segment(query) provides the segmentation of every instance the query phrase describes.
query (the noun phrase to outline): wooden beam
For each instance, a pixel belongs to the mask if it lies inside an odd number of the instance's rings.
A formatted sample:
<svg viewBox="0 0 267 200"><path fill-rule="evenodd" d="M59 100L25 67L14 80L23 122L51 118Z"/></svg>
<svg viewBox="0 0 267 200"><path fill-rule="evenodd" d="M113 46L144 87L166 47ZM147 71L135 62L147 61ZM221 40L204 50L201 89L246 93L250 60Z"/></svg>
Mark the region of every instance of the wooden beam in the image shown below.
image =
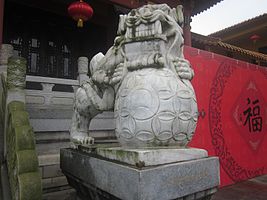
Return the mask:
<svg viewBox="0 0 267 200"><path fill-rule="evenodd" d="M175 7L179 4L181 4L179 0L166 0L168 1L164 0L131 0L127 1L123 0L106 0L109 1L112 3L116 4L129 8L137 8L148 3L162 4L166 3L167 4L171 7Z"/></svg>
<svg viewBox="0 0 267 200"><path fill-rule="evenodd" d="M139 0L131 0L127 1L123 0L108 0L111 2L115 4L116 4L129 8L136 8L140 6Z"/></svg>

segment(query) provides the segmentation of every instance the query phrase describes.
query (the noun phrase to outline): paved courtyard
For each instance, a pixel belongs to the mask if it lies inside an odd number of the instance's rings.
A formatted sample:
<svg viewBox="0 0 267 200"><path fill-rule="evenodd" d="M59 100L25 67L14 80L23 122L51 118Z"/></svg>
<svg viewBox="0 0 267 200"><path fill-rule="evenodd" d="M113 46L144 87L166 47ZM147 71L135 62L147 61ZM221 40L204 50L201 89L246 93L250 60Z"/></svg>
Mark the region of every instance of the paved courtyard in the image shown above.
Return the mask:
<svg viewBox="0 0 267 200"><path fill-rule="evenodd" d="M229 186L225 187L221 189L216 193L212 199L213 200L267 200L267 175L264 175L259 177L251 179L250 180L239 183Z"/></svg>

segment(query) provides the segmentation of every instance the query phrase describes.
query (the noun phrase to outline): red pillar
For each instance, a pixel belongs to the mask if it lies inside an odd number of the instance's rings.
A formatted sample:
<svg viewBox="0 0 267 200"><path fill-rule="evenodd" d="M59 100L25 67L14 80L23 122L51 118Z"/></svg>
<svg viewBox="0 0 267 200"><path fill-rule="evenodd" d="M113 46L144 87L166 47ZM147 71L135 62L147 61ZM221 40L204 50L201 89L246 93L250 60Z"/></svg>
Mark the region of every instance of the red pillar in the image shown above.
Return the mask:
<svg viewBox="0 0 267 200"><path fill-rule="evenodd" d="M191 1L186 1L183 3L184 15L184 25L183 29L184 33L184 44L188 46L191 46L191 28L190 24L191 22L192 6L192 1L190 0Z"/></svg>
<svg viewBox="0 0 267 200"><path fill-rule="evenodd" d="M3 24L4 10L4 0L0 0L0 47L2 43L3 31Z"/></svg>

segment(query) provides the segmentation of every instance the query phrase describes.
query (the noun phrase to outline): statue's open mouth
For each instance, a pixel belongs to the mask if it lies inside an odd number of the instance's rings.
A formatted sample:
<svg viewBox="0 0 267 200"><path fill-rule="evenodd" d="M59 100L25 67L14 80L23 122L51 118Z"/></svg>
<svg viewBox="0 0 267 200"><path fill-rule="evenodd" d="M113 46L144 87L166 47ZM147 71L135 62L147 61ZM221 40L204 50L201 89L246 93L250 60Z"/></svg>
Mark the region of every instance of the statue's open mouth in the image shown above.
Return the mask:
<svg viewBox="0 0 267 200"><path fill-rule="evenodd" d="M166 40L166 36L163 33L162 25L160 21L161 20L157 20L153 22L143 23L132 23L128 24L125 35L126 41L126 42L139 41L155 39L161 39L165 41Z"/></svg>
<svg viewBox="0 0 267 200"><path fill-rule="evenodd" d="M152 67L156 68L164 66L164 61L163 56L166 52L165 45L165 41L167 41L166 35L164 33L163 25L160 19L152 19L145 16L138 15L133 16L129 15L126 19L126 26L125 39L124 43L126 44L124 49L126 54L126 59L125 66L130 70L134 70L144 68Z"/></svg>

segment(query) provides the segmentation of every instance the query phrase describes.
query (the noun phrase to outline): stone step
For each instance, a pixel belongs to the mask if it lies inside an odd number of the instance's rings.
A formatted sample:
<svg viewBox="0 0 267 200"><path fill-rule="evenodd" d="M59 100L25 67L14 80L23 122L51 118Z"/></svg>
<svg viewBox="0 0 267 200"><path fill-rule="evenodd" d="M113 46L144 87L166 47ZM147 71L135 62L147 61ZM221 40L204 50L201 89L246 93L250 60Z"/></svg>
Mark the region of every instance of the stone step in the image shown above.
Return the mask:
<svg viewBox="0 0 267 200"><path fill-rule="evenodd" d="M72 110L68 110L52 108L40 109L42 108L36 109L28 108L28 109L30 116L30 120L31 124L36 132L55 131L68 131L70 127L71 123L71 119L73 111ZM113 112L105 112L103 113L98 115L94 118L92 120L89 129L92 131L110 130L114 130L115 126L114 116Z"/></svg>
<svg viewBox="0 0 267 200"><path fill-rule="evenodd" d="M65 176L59 176L61 177L57 177L43 178L42 181L43 193L47 193L57 191L62 190L67 187L69 187L68 184L68 182Z"/></svg>
<svg viewBox="0 0 267 200"><path fill-rule="evenodd" d="M65 142L58 141L60 142L43 143L36 144L36 148L38 156L39 155L44 155L55 154L59 153L61 148L69 148L70 146L70 142L68 141L63 141Z"/></svg>
<svg viewBox="0 0 267 200"><path fill-rule="evenodd" d="M35 132L35 137L37 145L38 144L43 143L60 142L60 141L64 142L69 141L69 136L70 138L69 132L65 131L62 131L58 132Z"/></svg>
<svg viewBox="0 0 267 200"><path fill-rule="evenodd" d="M70 136L69 131L72 114L72 108L50 107L37 107L36 105L26 105L30 115L30 121L35 132L36 144L36 149L38 154L39 164L39 169L42 177L43 193L43 200L76 200L75 190L69 186L66 178L60 168L60 149L70 147ZM92 120L90 128L90 136L95 138L95 143L112 143L117 142L114 132L114 117L113 112L105 112L97 116Z"/></svg>
<svg viewBox="0 0 267 200"><path fill-rule="evenodd" d="M60 162L60 155L59 153L57 154L50 154L38 155L39 168L41 166L53 165L61 163Z"/></svg>
<svg viewBox="0 0 267 200"><path fill-rule="evenodd" d="M41 172L42 177L43 179L47 179L51 178L64 176L64 175L61 170L60 168L60 164L58 163L59 164L48 165L40 166L39 168Z"/></svg>
<svg viewBox="0 0 267 200"><path fill-rule="evenodd" d="M64 131L48 132L50 131L46 132L37 132L35 133L36 143L36 148L38 155L53 154L58 154L61 148L66 148L70 147L70 137L69 132ZM112 143L117 142L115 135L113 130L109 131L92 131L90 132L90 136L95 138L95 142L96 144L103 143Z"/></svg>
<svg viewBox="0 0 267 200"><path fill-rule="evenodd" d="M43 198L41 199L46 200L78 200L76 196L76 193L75 189L71 188L67 189L65 189L63 190L57 191L46 193L43 194Z"/></svg>
<svg viewBox="0 0 267 200"><path fill-rule="evenodd" d="M50 131L67 131L70 129L71 119L30 119L30 122L33 127L35 131L41 132ZM90 124L89 130L93 131L110 130L114 130L115 128L115 122L113 118L112 119L108 118L93 118Z"/></svg>
<svg viewBox="0 0 267 200"><path fill-rule="evenodd" d="M62 142L68 142L70 139L70 135L69 131L45 131L41 132L35 132L36 143L38 144L43 143ZM90 136L95 138L97 140L112 140L116 139L116 137L114 131L114 130L101 130L97 131L90 131Z"/></svg>
<svg viewBox="0 0 267 200"><path fill-rule="evenodd" d="M43 199L48 200L58 199L75 200L75 192L73 195L73 189L69 186L66 178L62 172L60 168L60 148L66 148L70 147L70 143L69 132L65 131L55 131L53 132L47 131L43 132L35 132L36 138L36 148L38 155L39 165L39 169L42 177L43 193ZM95 138L95 144L102 143L113 143L117 142L115 136L114 131L92 131L90 135Z"/></svg>
<svg viewBox="0 0 267 200"><path fill-rule="evenodd" d="M68 183L66 178L62 172L60 168L60 155L58 154L47 154L45 155L40 155L38 156L39 164L39 170L42 178L43 194L59 191L69 189Z"/></svg>

